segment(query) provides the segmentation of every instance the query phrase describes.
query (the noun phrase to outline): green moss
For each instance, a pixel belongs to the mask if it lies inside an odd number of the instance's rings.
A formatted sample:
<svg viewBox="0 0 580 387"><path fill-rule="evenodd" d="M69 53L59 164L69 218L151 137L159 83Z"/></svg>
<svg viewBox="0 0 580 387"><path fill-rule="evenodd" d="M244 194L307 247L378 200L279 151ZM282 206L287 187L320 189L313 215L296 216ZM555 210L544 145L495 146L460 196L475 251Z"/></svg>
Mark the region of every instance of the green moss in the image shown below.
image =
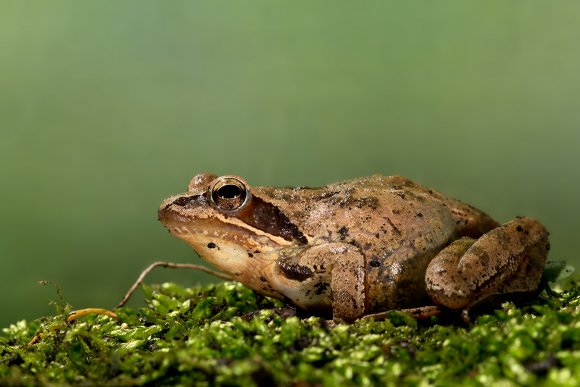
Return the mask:
<svg viewBox="0 0 580 387"><path fill-rule="evenodd" d="M149 307L136 310L123 308L118 311L120 321L97 315L85 317L69 325L62 314L29 322L21 321L4 330L4 336L0 338L0 384L44 384L123 385L146 384L184 385L199 384L255 385L260 384L373 385L378 383L389 385L487 385L499 383L506 385L537 384L574 386L580 384L580 286L575 285L555 298L541 296L532 304L518 308L508 302L489 314L480 315L470 327L456 319L419 321L399 312L386 321L361 320L354 324L332 326L319 317L298 317L280 302L264 298L238 284L224 283L218 285L186 289L174 284L144 288ZM35 344L29 344L36 335Z"/></svg>

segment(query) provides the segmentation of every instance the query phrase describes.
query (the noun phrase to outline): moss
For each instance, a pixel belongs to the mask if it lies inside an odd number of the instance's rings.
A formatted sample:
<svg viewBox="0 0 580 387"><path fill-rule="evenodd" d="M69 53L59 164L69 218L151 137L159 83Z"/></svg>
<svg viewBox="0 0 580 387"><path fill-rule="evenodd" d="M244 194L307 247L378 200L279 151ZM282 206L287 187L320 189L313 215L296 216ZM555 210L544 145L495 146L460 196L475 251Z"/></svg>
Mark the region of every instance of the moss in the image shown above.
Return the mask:
<svg viewBox="0 0 580 387"><path fill-rule="evenodd" d="M0 384L33 385L37 384L130 385L140 384L191 385L253 385L272 384L330 385L487 385L499 383L506 385L537 384L574 386L580 384L580 286L574 285L554 298L543 295L529 305L518 307L508 302L488 314L481 314L470 327L457 319L418 321L402 313L395 313L386 321L361 320L351 325L332 325L320 317L299 316L279 302L261 297L239 284L223 284L185 289L173 283L144 288L149 307L136 310L124 307L118 311L120 322L105 316L91 315L69 325L65 321L66 313L29 322L21 321L4 330L4 336L0 338Z"/></svg>

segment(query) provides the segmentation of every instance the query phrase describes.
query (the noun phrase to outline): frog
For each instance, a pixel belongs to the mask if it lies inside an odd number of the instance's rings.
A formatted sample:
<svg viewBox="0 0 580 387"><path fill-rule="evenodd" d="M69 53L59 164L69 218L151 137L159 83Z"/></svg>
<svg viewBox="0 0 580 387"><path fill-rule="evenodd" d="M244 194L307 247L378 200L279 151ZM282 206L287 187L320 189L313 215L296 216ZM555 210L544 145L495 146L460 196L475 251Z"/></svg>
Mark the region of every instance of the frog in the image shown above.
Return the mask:
<svg viewBox="0 0 580 387"><path fill-rule="evenodd" d="M250 186L241 176L201 173L191 179L186 192L171 196L162 202L158 211L158 219L171 234L187 243L224 278L235 280L264 296L279 299L294 307L316 315L327 316L338 322L351 323L359 319L393 310L422 310L429 307L458 311L466 317L472 308L499 298L515 296L526 298L538 293L549 246L548 231L538 220L528 217L518 217L501 224L482 211L402 176L375 175L343 181L319 187L288 187Z"/></svg>

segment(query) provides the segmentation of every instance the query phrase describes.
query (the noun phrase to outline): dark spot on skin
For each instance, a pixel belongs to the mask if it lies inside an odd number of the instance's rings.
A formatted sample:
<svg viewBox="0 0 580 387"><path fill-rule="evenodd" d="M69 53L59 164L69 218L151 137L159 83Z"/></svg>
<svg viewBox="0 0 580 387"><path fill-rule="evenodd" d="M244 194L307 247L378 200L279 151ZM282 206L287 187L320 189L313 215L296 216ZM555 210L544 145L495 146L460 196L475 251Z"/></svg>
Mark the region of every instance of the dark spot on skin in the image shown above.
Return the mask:
<svg viewBox="0 0 580 387"><path fill-rule="evenodd" d="M376 233L375 236L377 239L380 238L380 234L378 233Z"/></svg>
<svg viewBox="0 0 580 387"><path fill-rule="evenodd" d="M293 280L299 281L303 281L313 276L313 272L309 267L290 262L289 260L282 259L277 261L276 265L286 278Z"/></svg>
<svg viewBox="0 0 580 387"><path fill-rule="evenodd" d="M516 228L516 229L518 232L522 232L523 230L522 226L518 225Z"/></svg>
<svg viewBox="0 0 580 387"><path fill-rule="evenodd" d="M328 289L330 285L329 284L328 282L319 282L314 285L315 289L315 294L318 295L320 295Z"/></svg>
<svg viewBox="0 0 580 387"><path fill-rule="evenodd" d="M215 248L218 246L213 242L211 242L207 244L207 247L211 249Z"/></svg>
<svg viewBox="0 0 580 387"><path fill-rule="evenodd" d="M376 260L373 260L369 262L369 265L372 267L377 267L381 266L381 263L380 262Z"/></svg>
<svg viewBox="0 0 580 387"><path fill-rule="evenodd" d="M414 216L421 218L423 217L423 214L419 212L420 213L418 213Z"/></svg>
<svg viewBox="0 0 580 387"><path fill-rule="evenodd" d="M348 235L348 228L346 226L342 226L338 231L338 232L340 235L341 240L345 240L345 239Z"/></svg>
<svg viewBox="0 0 580 387"><path fill-rule="evenodd" d="M262 276L260 276L259 279L263 282L268 282L266 278Z"/></svg>
<svg viewBox="0 0 580 387"><path fill-rule="evenodd" d="M252 252L248 252L248 256L251 258L255 256L254 255Z"/></svg>

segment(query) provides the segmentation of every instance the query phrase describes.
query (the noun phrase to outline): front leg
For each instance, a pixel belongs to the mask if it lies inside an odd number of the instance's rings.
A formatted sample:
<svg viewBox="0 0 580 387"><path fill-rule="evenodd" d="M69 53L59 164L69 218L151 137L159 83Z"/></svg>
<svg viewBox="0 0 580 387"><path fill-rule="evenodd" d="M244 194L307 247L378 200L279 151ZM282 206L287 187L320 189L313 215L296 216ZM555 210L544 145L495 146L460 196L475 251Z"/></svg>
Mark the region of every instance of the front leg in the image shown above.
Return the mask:
<svg viewBox="0 0 580 387"><path fill-rule="evenodd" d="M363 316L366 311L366 296L367 292L365 266L365 258L357 248L349 244L343 243L330 243L309 248L300 253L281 258L276 265L276 287L296 305L307 310L319 310L330 307L335 321L351 322Z"/></svg>
<svg viewBox="0 0 580 387"><path fill-rule="evenodd" d="M430 263L426 272L426 288L428 293L435 302L448 308L468 310L473 306L491 296L515 293L531 293L538 289L548 249L548 233L542 224L536 220L522 217L504 224L482 235L479 239L463 238L455 241L439 253Z"/></svg>
<svg viewBox="0 0 580 387"><path fill-rule="evenodd" d="M336 254L331 281L332 297L333 319L336 321L352 322L365 314L366 310L366 295L367 291L365 265L365 259L358 249L351 245L346 244L342 244L335 248L331 248L331 253Z"/></svg>

